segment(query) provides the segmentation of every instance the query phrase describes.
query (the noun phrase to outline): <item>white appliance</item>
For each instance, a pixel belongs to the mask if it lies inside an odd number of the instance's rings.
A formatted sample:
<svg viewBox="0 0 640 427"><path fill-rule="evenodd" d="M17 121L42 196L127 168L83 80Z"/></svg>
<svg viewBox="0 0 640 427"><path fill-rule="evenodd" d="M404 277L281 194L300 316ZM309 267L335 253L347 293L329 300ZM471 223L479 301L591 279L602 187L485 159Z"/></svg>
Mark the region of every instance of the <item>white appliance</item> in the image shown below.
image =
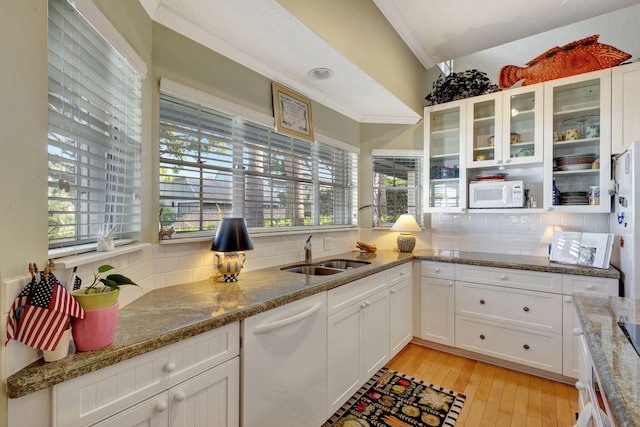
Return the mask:
<svg viewBox="0 0 640 427"><path fill-rule="evenodd" d="M523 181L486 180L480 181L472 181L469 185L469 208L521 208L525 206L524 186Z"/></svg>
<svg viewBox="0 0 640 427"><path fill-rule="evenodd" d="M612 205L613 209L610 218L610 232L616 236L613 246L611 264L621 271L624 288L624 297L635 298L640 298L639 268L640 258L640 229L636 229L635 213L640 209L640 185L637 174L640 167L640 141L636 141L631 144L629 149L614 160L614 175L616 191Z"/></svg>
<svg viewBox="0 0 640 427"><path fill-rule="evenodd" d="M246 427L271 426L279 426L316 427L322 425L328 417L327 412L327 326L326 293L323 292L250 317L243 321L242 414L242 425Z"/></svg>

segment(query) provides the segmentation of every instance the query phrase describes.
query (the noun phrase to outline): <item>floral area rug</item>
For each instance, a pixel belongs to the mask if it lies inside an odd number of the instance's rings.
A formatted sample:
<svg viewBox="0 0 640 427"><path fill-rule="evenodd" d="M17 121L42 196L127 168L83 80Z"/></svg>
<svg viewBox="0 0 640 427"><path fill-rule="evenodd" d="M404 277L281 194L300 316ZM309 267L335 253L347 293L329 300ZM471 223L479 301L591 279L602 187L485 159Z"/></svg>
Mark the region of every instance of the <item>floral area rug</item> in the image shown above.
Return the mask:
<svg viewBox="0 0 640 427"><path fill-rule="evenodd" d="M410 377L392 370L383 368L379 371L322 426L325 427L371 427L454 426L467 396L456 392L438 387Z"/></svg>

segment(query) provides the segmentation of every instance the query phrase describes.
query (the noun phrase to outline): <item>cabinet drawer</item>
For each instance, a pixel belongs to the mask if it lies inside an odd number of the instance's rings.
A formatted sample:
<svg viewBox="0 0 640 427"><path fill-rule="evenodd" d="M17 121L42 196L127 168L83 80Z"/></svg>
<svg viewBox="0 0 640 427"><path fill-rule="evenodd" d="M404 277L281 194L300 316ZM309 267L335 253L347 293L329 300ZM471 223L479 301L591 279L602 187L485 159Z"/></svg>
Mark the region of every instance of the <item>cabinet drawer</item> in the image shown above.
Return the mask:
<svg viewBox="0 0 640 427"><path fill-rule="evenodd" d="M470 318L464 316L456 315L456 347L533 367L556 373L562 373L562 334L540 332L494 322Z"/></svg>
<svg viewBox="0 0 640 427"><path fill-rule="evenodd" d="M75 426L88 425L122 410L138 402L234 357L239 355L239 321L165 347L57 385L53 387L53 426Z"/></svg>
<svg viewBox="0 0 640 427"><path fill-rule="evenodd" d="M424 277L429 277L445 279L453 279L455 272L455 264L449 263L445 263L430 261L421 261L421 275Z"/></svg>
<svg viewBox="0 0 640 427"><path fill-rule="evenodd" d="M348 307L356 303L379 290L387 286L385 273L378 273L362 279L357 280L348 284L329 290L327 296L328 305L327 314L329 315Z"/></svg>
<svg viewBox="0 0 640 427"><path fill-rule="evenodd" d="M392 268L386 271L387 278L387 282L391 287L406 280L410 280L412 276L412 263L408 263L403 265Z"/></svg>
<svg viewBox="0 0 640 427"><path fill-rule="evenodd" d="M517 289L461 282L456 282L455 286L456 300L456 314L477 317L493 321L504 322L528 328L533 328L547 332L562 333L562 295L529 291Z"/></svg>
<svg viewBox="0 0 640 427"><path fill-rule="evenodd" d="M619 296L619 280L610 278L602 278L586 276L573 275L563 274L563 293L569 295L576 291L601 293L606 295L615 296Z"/></svg>
<svg viewBox="0 0 640 427"><path fill-rule="evenodd" d="M562 274L522 270L457 264L455 272L456 281L461 281L484 284L503 286L529 290L549 292L562 294Z"/></svg>

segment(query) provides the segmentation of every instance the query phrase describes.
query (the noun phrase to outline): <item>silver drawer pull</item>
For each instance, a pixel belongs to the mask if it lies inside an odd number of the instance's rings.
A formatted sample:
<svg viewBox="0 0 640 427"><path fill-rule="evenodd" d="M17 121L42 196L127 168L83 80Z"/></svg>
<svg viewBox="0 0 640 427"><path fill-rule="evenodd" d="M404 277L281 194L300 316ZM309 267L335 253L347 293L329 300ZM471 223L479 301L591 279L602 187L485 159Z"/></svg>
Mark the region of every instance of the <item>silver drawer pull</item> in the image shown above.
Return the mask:
<svg viewBox="0 0 640 427"><path fill-rule="evenodd" d="M483 299L482 299L479 301L481 305L484 305L485 304L485 300Z"/></svg>
<svg viewBox="0 0 640 427"><path fill-rule="evenodd" d="M525 306L524 308L523 306L523 311L528 312L530 311L529 307Z"/></svg>
<svg viewBox="0 0 640 427"><path fill-rule="evenodd" d="M486 337L482 334L479 336L481 340L484 340L485 338Z"/></svg>
<svg viewBox="0 0 640 427"><path fill-rule="evenodd" d="M526 344L522 347L526 350L529 350L530 349L529 345Z"/></svg>

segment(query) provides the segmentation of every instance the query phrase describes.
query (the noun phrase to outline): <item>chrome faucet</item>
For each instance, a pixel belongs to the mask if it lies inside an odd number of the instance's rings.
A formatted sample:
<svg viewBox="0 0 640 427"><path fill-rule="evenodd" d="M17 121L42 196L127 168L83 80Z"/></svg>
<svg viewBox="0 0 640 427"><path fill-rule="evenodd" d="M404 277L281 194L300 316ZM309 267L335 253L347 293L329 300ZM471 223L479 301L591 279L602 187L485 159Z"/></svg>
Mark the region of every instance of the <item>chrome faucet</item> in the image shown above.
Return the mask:
<svg viewBox="0 0 640 427"><path fill-rule="evenodd" d="M310 241L312 236L311 234L306 241L304 245L305 257L305 263L309 265L312 261L312 246Z"/></svg>

